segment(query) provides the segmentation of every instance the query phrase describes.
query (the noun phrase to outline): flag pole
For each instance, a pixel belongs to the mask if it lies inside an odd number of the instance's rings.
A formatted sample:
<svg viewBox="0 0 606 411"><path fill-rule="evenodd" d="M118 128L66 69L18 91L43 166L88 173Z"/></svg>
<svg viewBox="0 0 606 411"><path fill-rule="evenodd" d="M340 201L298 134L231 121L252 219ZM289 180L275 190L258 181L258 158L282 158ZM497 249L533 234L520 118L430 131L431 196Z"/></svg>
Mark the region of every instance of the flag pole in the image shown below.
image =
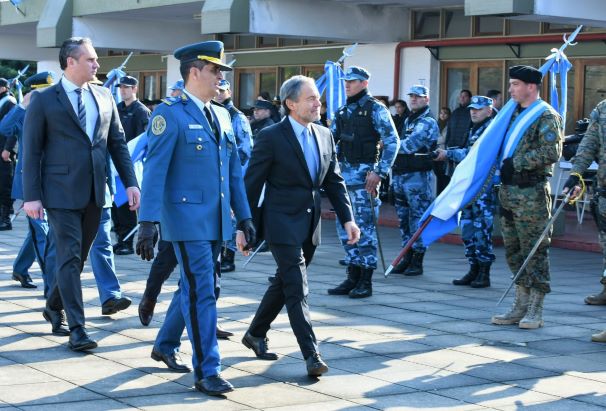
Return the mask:
<svg viewBox="0 0 606 411"><path fill-rule="evenodd" d="M406 254L412 247L413 245L418 239L429 223L433 219L433 215L429 215L425 221L422 224L416 231L398 255L392 262L383 275L387 278L391 272L399 263Z"/></svg>

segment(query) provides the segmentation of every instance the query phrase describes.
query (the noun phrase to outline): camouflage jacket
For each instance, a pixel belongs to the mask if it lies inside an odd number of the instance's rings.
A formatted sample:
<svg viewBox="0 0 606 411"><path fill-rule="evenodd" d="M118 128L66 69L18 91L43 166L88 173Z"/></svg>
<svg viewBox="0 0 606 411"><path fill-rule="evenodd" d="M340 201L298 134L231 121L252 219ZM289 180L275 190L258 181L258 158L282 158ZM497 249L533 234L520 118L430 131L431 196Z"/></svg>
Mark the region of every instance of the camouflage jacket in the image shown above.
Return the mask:
<svg viewBox="0 0 606 411"><path fill-rule="evenodd" d="M535 173L540 176L552 176L553 164L558 161L562 153L563 133L563 126L561 117L550 105L541 115L526 131L520 140L513 154L513 163L515 172L519 173L525 171ZM510 127L516 119L520 112L516 110L511 118Z"/></svg>
<svg viewBox="0 0 606 411"><path fill-rule="evenodd" d="M435 149L440 132L436 121L432 116L428 105L418 116L414 112L404 121L403 132L405 138L402 139L400 144L399 153L404 154L413 154L419 152L424 148L428 151Z"/></svg>
<svg viewBox="0 0 606 411"><path fill-rule="evenodd" d="M388 174L395 159L400 141L393 120L389 111L385 106L375 101L372 111L372 122L375 129L380 136L382 146L381 156L378 163L374 164L362 164L351 166L345 162L341 162L341 172L348 185L357 184L364 184L368 171L373 171L382 177L384 177ZM348 116L365 105L368 100L372 97L370 93L367 93L359 99L346 105L347 112ZM339 122L336 118L332 123L330 128L334 136L336 141L339 141L341 131L338 126ZM341 108L337 113L343 110Z"/></svg>
<svg viewBox="0 0 606 411"><path fill-rule="evenodd" d="M602 100L592 111L590 117L590 122L584 136L579 145L576 154L571 160L573 166L570 172L575 172L581 174L590 166L593 161L598 162L597 180L599 188L606 188L606 100Z"/></svg>

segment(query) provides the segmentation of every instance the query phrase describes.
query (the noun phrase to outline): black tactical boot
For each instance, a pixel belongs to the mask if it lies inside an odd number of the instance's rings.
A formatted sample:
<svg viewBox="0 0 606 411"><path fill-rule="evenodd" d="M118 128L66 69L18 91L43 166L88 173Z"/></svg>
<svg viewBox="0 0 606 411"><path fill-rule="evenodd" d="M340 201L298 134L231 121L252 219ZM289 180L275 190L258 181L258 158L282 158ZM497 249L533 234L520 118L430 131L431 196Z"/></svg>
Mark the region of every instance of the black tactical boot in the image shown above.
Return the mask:
<svg viewBox="0 0 606 411"><path fill-rule="evenodd" d="M1 206L0 207L0 231L3 231L12 230L12 224L10 218L10 211L11 207Z"/></svg>
<svg viewBox="0 0 606 411"><path fill-rule="evenodd" d="M346 270L347 278L338 286L334 288L328 290L328 295L347 295L351 290L355 288L358 283L360 279L361 273L361 267L357 266L349 265Z"/></svg>
<svg viewBox="0 0 606 411"><path fill-rule="evenodd" d="M478 275L479 269L479 265L476 263L472 264L471 263L469 270L462 278L453 280L452 283L455 285L469 285L475 280Z"/></svg>
<svg viewBox="0 0 606 411"><path fill-rule="evenodd" d="M405 271L404 274L406 276L417 276L423 274L423 264L424 252L420 252L414 251L412 257L410 265Z"/></svg>
<svg viewBox="0 0 606 411"><path fill-rule="evenodd" d="M221 263L221 271L222 273L235 271L235 264L234 262L235 252L227 248L225 248L222 256Z"/></svg>
<svg viewBox="0 0 606 411"><path fill-rule="evenodd" d="M361 268L361 274L360 279L356 287L349 292L349 298L364 298L372 296L372 283L371 281L374 269L370 268Z"/></svg>
<svg viewBox="0 0 606 411"><path fill-rule="evenodd" d="M413 252L411 248L409 250L400 261L393 269L391 273L399 274L403 274L405 271L409 266L411 262Z"/></svg>
<svg viewBox="0 0 606 411"><path fill-rule="evenodd" d="M490 287L490 271L491 263L479 263L479 271L478 275L475 280L472 281L470 285L473 288L483 288Z"/></svg>

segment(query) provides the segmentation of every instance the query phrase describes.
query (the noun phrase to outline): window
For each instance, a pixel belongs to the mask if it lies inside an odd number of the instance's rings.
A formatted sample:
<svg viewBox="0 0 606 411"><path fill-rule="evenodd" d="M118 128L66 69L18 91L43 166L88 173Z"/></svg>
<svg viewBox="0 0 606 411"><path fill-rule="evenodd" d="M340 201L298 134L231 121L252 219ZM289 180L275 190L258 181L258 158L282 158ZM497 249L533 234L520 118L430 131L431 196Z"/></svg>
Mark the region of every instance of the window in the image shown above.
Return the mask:
<svg viewBox="0 0 606 411"><path fill-rule="evenodd" d="M141 100L157 100L166 96L166 72L145 72L140 74L139 94Z"/></svg>
<svg viewBox="0 0 606 411"><path fill-rule="evenodd" d="M279 38L275 37L262 36L258 38L259 43L259 47L263 48L268 47L277 47L278 45L278 39Z"/></svg>
<svg viewBox="0 0 606 411"><path fill-rule="evenodd" d="M299 75L301 72L301 67L299 66L293 66L291 67L281 67L279 70L279 74L280 78L279 79L281 85L285 80L286 80L294 76L295 75Z"/></svg>
<svg viewBox="0 0 606 411"><path fill-rule="evenodd" d="M302 40L298 38L280 38L279 45L282 47L288 47L301 46L302 42Z"/></svg>
<svg viewBox="0 0 606 411"><path fill-rule="evenodd" d="M252 49L256 47L256 37L254 36L240 35L238 36L237 37L237 49Z"/></svg>
<svg viewBox="0 0 606 411"><path fill-rule="evenodd" d="M543 23L543 32L546 33L569 33L575 30L577 26L573 25L564 24L552 23Z"/></svg>
<svg viewBox="0 0 606 411"><path fill-rule="evenodd" d="M480 36L491 36L502 35L504 30L504 19L500 17L488 16L480 16L475 18L475 35Z"/></svg>
<svg viewBox="0 0 606 411"><path fill-rule="evenodd" d="M412 12L413 24L413 39L422 39L439 38L440 34L440 10L420 10Z"/></svg>
<svg viewBox="0 0 606 411"><path fill-rule="evenodd" d="M230 34L223 34L218 36L220 41L224 42L224 46L225 50L231 50L235 49L236 45L236 35Z"/></svg>
<svg viewBox="0 0 606 411"><path fill-rule="evenodd" d="M464 9L445 9L444 12L444 37L448 38L459 37L469 37L471 33L471 18L465 16Z"/></svg>
<svg viewBox="0 0 606 411"><path fill-rule="evenodd" d="M541 27L540 23L535 22L531 21L513 20L507 20L507 34L512 35L526 35L539 34Z"/></svg>

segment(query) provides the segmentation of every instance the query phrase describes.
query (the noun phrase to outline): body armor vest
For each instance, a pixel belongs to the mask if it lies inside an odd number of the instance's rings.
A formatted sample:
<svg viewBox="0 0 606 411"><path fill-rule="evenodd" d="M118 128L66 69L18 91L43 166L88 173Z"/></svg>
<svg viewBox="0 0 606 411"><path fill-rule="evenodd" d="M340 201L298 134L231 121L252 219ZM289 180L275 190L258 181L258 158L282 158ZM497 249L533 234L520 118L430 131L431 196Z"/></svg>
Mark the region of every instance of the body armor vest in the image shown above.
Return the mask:
<svg viewBox="0 0 606 411"><path fill-rule="evenodd" d="M376 163L379 159L379 146L380 134L374 129L372 121L373 105L378 103L374 98L370 98L363 106L358 108L348 116L346 106L339 111L337 120L340 132L339 139L339 153L338 157L339 161L346 161L351 164L371 163Z"/></svg>

